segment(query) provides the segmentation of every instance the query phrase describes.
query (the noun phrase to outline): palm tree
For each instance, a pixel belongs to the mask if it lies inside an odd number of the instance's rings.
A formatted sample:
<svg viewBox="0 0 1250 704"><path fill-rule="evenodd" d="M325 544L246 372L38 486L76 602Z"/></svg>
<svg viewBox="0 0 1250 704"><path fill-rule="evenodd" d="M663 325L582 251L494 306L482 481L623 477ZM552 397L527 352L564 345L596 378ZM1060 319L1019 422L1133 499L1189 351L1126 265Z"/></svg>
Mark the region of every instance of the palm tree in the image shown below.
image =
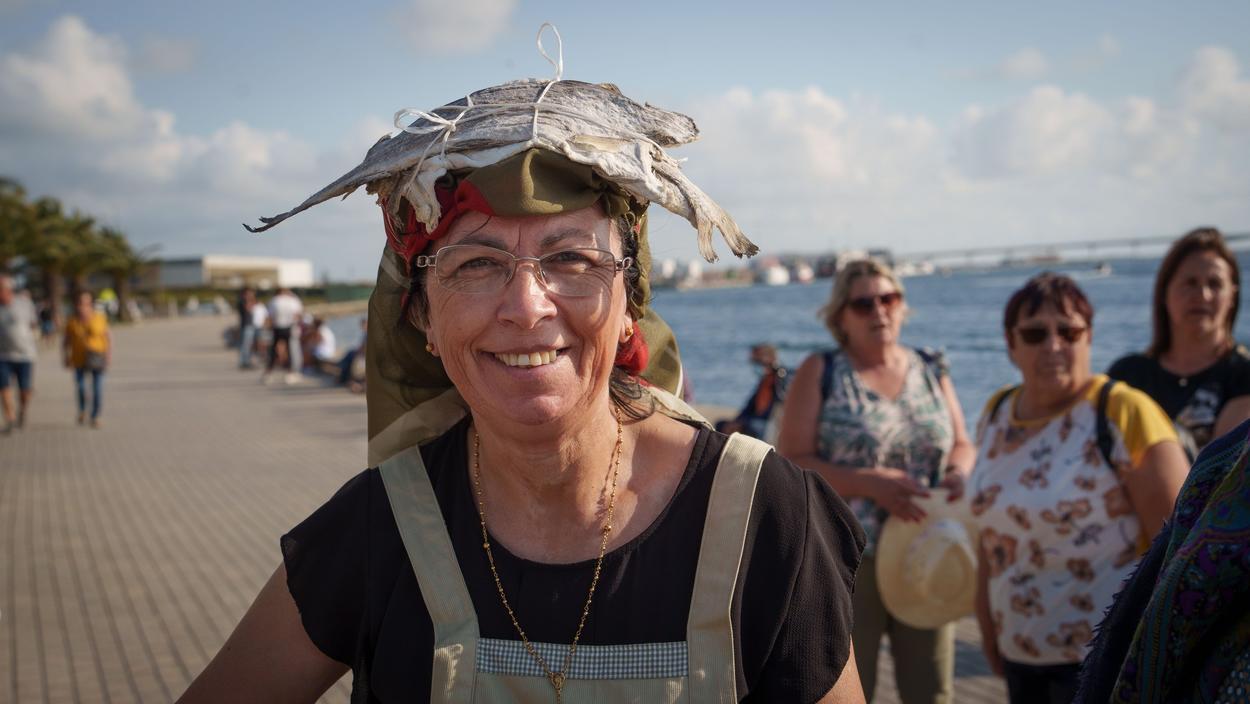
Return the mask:
<svg viewBox="0 0 1250 704"><path fill-rule="evenodd" d="M75 213L65 220L65 233L72 244L68 257L64 263L64 273L71 283L71 296L76 297L82 292L90 290L88 280L91 275L102 270L102 262L106 253L106 246L96 227L94 218Z"/></svg>
<svg viewBox="0 0 1250 704"><path fill-rule="evenodd" d="M130 297L131 281L133 277L142 273L151 263L149 256L155 251L156 247L149 247L136 251L126 239L123 233L113 228L105 227L99 232L103 253L99 268L112 277L114 290L118 297L119 319L125 322L131 322L132 318L127 304Z"/></svg>
<svg viewBox="0 0 1250 704"><path fill-rule="evenodd" d="M28 263L40 270L44 291L51 306L55 323L59 328L62 321L61 307L65 297L65 285L64 278L80 246L81 233L91 228L93 220L77 214L66 216L59 201L51 197L42 197L33 204L33 227L26 256Z"/></svg>
<svg viewBox="0 0 1250 704"><path fill-rule="evenodd" d="M16 259L25 255L34 227L34 212L31 204L27 202L25 190L17 180L8 177L0 176L0 272L9 271L13 266Z"/></svg>

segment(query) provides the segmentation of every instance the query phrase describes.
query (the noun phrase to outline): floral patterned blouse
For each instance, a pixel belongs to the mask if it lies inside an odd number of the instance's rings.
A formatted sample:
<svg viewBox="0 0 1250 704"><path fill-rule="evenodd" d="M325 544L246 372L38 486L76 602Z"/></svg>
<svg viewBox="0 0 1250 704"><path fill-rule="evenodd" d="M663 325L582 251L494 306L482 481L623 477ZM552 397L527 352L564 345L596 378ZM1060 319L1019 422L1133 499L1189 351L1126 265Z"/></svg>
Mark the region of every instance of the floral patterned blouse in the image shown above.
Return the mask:
<svg viewBox="0 0 1250 704"><path fill-rule="evenodd" d="M926 486L935 486L940 480L954 442L954 433L949 409L939 381L949 373L943 356L935 351L904 348L910 358L901 392L893 399L883 397L863 384L846 354L839 349L826 354L828 388L823 390L824 400L819 416L817 449L820 457L833 464L859 468L880 466L901 469ZM847 502L864 529L867 539L865 555L872 554L887 512L865 497L850 497Z"/></svg>
<svg viewBox="0 0 1250 704"><path fill-rule="evenodd" d="M1138 468L1147 450L1159 442L1177 439L1169 419L1147 395L1122 383L1112 387L1106 406L1114 470L1108 465L1097 445L1096 410L1098 393L1109 378L1097 374L1085 393L1069 408L1052 417L1026 421L1015 420L1016 392L999 404L1000 391L990 398L977 429L978 460L971 478L972 512L980 527L980 544L989 561L989 602L1001 656L1012 662L1033 665L1080 663L1095 626L1113 600L1116 591L1132 569L1143 547L1140 523L1119 477Z"/></svg>

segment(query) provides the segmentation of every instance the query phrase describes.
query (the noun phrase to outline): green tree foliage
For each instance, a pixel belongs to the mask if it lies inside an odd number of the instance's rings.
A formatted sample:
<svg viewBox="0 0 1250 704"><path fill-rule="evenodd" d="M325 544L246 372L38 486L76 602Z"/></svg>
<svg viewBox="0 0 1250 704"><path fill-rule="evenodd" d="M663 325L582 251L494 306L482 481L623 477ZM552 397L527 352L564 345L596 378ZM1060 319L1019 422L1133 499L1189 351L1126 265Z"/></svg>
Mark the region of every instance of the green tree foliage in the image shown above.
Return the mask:
<svg viewBox="0 0 1250 704"><path fill-rule="evenodd" d="M53 303L53 314L59 326L67 294L87 290L89 276L103 272L111 277L118 296L122 318L129 319L127 300L130 294L132 277L141 274L150 263L149 250L135 251L122 232L110 227L98 227L95 218L79 212L66 212L58 199L47 196L31 200L20 183L13 178L0 176L0 271L26 269L28 274L38 273L46 299Z"/></svg>

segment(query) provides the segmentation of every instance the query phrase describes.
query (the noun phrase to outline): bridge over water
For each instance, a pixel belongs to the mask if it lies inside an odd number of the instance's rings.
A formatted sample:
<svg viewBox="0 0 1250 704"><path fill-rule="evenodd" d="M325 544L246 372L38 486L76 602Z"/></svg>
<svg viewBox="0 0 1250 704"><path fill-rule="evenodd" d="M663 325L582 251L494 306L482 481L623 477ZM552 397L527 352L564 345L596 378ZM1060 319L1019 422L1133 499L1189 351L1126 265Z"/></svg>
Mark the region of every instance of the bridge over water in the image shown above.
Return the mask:
<svg viewBox="0 0 1250 704"><path fill-rule="evenodd" d="M1108 239L1094 239L1024 244L1011 243L1000 246L983 246L967 248L898 253L893 256L897 263L910 262L915 263L928 262L935 265L975 265L998 264L1004 262L1022 262L1080 258L1094 259L1127 256L1144 256L1160 252L1178 238L1174 235ZM1224 238L1233 249L1250 248L1250 232L1225 233Z"/></svg>

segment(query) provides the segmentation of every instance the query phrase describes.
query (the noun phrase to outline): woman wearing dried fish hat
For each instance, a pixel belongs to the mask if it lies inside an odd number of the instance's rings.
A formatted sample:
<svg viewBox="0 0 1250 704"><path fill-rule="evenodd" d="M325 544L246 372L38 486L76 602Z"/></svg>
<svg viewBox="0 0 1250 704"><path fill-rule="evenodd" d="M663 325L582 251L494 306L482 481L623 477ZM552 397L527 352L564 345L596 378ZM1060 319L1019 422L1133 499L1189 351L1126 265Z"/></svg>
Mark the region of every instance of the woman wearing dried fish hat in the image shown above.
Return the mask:
<svg viewBox="0 0 1250 704"><path fill-rule="evenodd" d="M185 694L184 701L312 701L351 668L355 701L827 701L863 701L850 643L850 593L864 538L844 503L814 475L804 473L752 439L719 435L669 392L680 384L680 368L668 329L647 309L645 205L654 200L696 223L706 247L715 222L738 254L754 249L723 212L683 176L662 148L689 142L698 134L689 118L631 102L612 87L558 80L517 82L479 91L375 145L361 166L299 208L367 184L383 203L389 244L371 306L368 357L371 461L380 465L360 474L282 540L283 561L219 654Z"/></svg>

